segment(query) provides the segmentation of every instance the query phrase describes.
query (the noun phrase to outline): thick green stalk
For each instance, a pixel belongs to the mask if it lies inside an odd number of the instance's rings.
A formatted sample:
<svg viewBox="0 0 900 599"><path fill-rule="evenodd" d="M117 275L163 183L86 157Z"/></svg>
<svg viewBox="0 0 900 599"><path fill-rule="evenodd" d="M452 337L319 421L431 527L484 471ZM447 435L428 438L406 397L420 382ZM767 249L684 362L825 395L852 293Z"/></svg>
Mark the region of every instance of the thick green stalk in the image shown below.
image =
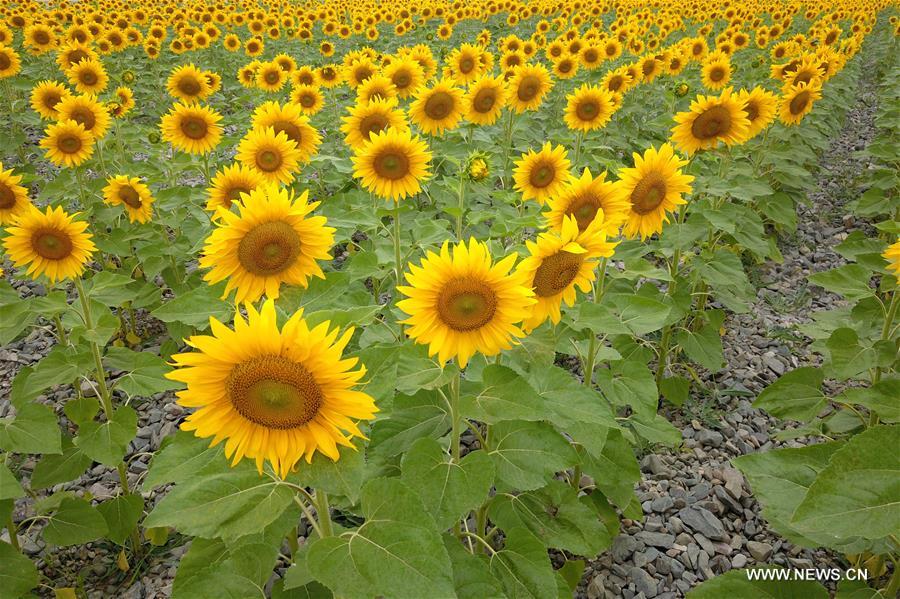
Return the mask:
<svg viewBox="0 0 900 599"><path fill-rule="evenodd" d="M330 507L327 494L323 489L315 489L315 505L320 529L322 537L328 537L333 536L333 526L330 514Z"/></svg>
<svg viewBox="0 0 900 599"><path fill-rule="evenodd" d="M461 451L460 447L461 427L461 421L459 409L460 398L461 374L458 370L455 376L451 381L451 394L450 401L452 430L451 431L451 456L453 462L459 463Z"/></svg>
<svg viewBox="0 0 900 599"><path fill-rule="evenodd" d="M396 287L402 285L402 262L400 239L400 205L399 201L395 201L395 208L393 218L393 239L395 263L395 269ZM401 321L399 324L399 339L402 343L404 339L404 326ZM399 291L395 289L395 294L399 294Z"/></svg>
<svg viewBox="0 0 900 599"><path fill-rule="evenodd" d="M884 320L880 340L885 341L889 339L893 322L900 307L900 293L896 290L892 292L892 298ZM882 370L880 366L875 369L872 379L873 386L880 381L882 374ZM869 418L869 426L875 426L879 423L879 418L876 412L872 411Z"/></svg>
<svg viewBox="0 0 900 599"><path fill-rule="evenodd" d="M585 363L583 366L583 383L587 386L592 389L593 378L593 374L595 366L596 352L596 334L592 332ZM599 274L597 284L593 296L593 301L598 304L601 302L605 291L605 284L608 258L604 257L600 259L599 268Z"/></svg>
<svg viewBox="0 0 900 599"><path fill-rule="evenodd" d="M464 198L465 182L465 173L463 169L461 169L458 187L458 213L456 219L456 235L457 241L462 241L463 219L465 208Z"/></svg>

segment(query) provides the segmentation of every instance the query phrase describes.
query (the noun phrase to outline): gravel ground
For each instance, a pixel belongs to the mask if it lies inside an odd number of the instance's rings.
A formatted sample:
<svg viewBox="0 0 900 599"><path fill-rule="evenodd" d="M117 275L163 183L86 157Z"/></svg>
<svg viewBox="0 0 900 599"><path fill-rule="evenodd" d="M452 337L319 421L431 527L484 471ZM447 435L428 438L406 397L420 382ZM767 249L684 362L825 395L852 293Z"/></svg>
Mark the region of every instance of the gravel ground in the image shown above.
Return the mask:
<svg viewBox="0 0 900 599"><path fill-rule="evenodd" d="M729 464L731 458L753 452L808 443L810 438L779 442L773 435L790 426L752 408L750 399L785 371L816 360L795 328L813 311L834 307L839 298L805 283L808 274L836 267L844 261L833 249L850 231L867 226L843 215L842 204L855 193L853 180L867 165L853 153L865 147L874 132L875 97L871 81L864 73L857 104L849 109L846 124L822 159L815 189L808 194L809 204L800 207L798 232L780 244L784 263L760 265L756 274L762 282L753 311L743 315L730 315L723 340L727 368L704 382L719 393L693 399L680 410L666 414L684 434L683 448L647 455L640 461L644 477L636 489L645 514L643 522L623 520L621 534L607 553L588 563L577 597L640 599L682 597L692 586L726 570L757 564L777 564L788 567L838 567L840 558L826 551L810 551L793 545L769 530L741 474ZM84 589L88 597L169 598L177 564L188 547L177 534L163 547L154 547L142 561L123 573L116 565L118 548L108 543L92 543L71 548L48 548L39 537L39 524L20 532L20 544L55 587L71 586ZM169 392L136 403L140 428L127 457L130 486L139 486L154 451L177 427L184 413ZM0 397L5 397L18 368L35 363L49 351L55 341L50 326L35 328L27 337L0 349ZM101 499L113 496L119 483L114 469L97 465L75 481L52 488ZM72 388L58 388L38 400L59 408L72 396ZM24 294L44 294L41 284L10 280ZM19 501L14 516L18 522L34 514ZM144 493L149 509L163 490ZM31 471L37 459L24 457L23 471ZM0 401L0 418L10 411L8 402ZM740 395L721 393L729 388L748 392ZM51 589L41 587L40 596L53 597Z"/></svg>

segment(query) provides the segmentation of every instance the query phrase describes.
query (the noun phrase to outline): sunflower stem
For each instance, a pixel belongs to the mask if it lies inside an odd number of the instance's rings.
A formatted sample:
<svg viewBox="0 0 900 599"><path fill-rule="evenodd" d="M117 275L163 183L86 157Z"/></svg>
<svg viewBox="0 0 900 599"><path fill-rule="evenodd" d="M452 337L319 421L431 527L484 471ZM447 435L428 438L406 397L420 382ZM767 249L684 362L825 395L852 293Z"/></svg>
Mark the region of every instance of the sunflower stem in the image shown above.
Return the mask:
<svg viewBox="0 0 900 599"><path fill-rule="evenodd" d="M296 558L299 548L298 537L299 535L298 526L293 526L287 535L287 539L291 552L291 561L294 562Z"/></svg>
<svg viewBox="0 0 900 599"><path fill-rule="evenodd" d="M589 347L583 368L583 381L585 386L592 388L593 382L593 375L597 350L596 345L597 335L592 333L589 343ZM605 290L605 284L608 261L608 257L602 257L599 263L599 274L597 284L593 296L594 303L599 304L602 300Z"/></svg>
<svg viewBox="0 0 900 599"><path fill-rule="evenodd" d="M393 240L395 259L395 270L396 288L402 284L402 262L400 240L400 205L399 201L395 201L395 207L393 217ZM399 329L399 338L401 342L404 340L404 324L398 321Z"/></svg>
<svg viewBox="0 0 900 599"><path fill-rule="evenodd" d="M7 519L6 526L8 530L10 540L10 544L17 552L21 553L21 550L17 536L17 528L15 523L13 519L12 513L11 512Z"/></svg>
<svg viewBox="0 0 900 599"><path fill-rule="evenodd" d="M506 151L504 159L504 165L501 174L501 180L504 189L510 187L512 177L507 178L507 172L510 167L510 160L513 147L513 134L515 113L511 108L508 112L509 115L507 120L505 136L505 145Z"/></svg>
<svg viewBox="0 0 900 599"><path fill-rule="evenodd" d="M890 338L892 324L900 307L900 293L896 289L892 293L892 299L886 314L882 329L880 340L885 341ZM879 415L874 411L870 412L868 427L877 426L879 420ZM880 366L876 368L872 377L872 385L876 384L880 381L882 374L882 369Z"/></svg>
<svg viewBox="0 0 900 599"><path fill-rule="evenodd" d="M79 189L79 193L82 205L82 208L86 209L88 207L87 205L86 192L81 167L76 166L74 168L76 180L78 184Z"/></svg>
<svg viewBox="0 0 900 599"><path fill-rule="evenodd" d="M572 165L577 173L578 172L580 156L581 156L582 147L585 135L585 131L579 131L576 138L575 148L572 163Z"/></svg>
<svg viewBox="0 0 900 599"><path fill-rule="evenodd" d="M64 345L68 345L68 340L67 335L65 329L62 324L59 314L54 314L53 319L58 339L60 344Z"/></svg>
<svg viewBox="0 0 900 599"><path fill-rule="evenodd" d="M461 428L459 407L460 401L461 371L458 368L456 373L450 384L450 400L452 429L451 434L451 455L453 463L459 463L461 450L460 449Z"/></svg>
<svg viewBox="0 0 900 599"><path fill-rule="evenodd" d="M457 241L462 241L462 236L465 205L464 201L465 179L465 170L461 167L458 186L458 213L456 217L456 235Z"/></svg>
<svg viewBox="0 0 900 599"><path fill-rule="evenodd" d="M330 508L327 493L321 489L315 489L315 499L317 516L320 529L320 536L327 537L333 536L333 526L330 514Z"/></svg>

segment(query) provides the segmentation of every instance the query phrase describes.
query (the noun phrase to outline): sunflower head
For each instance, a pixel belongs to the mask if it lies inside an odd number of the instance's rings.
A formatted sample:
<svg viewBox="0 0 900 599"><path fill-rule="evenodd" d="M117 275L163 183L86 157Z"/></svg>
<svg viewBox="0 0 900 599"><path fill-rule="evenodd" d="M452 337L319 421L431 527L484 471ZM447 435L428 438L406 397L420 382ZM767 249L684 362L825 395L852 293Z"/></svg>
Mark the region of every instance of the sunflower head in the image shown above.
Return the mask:
<svg viewBox="0 0 900 599"><path fill-rule="evenodd" d="M238 161L247 166L256 170L267 182L287 184L291 182L298 171L302 154L293 140L283 131L277 131L271 126L251 130L239 143L236 157Z"/></svg>
<svg viewBox="0 0 900 599"><path fill-rule="evenodd" d="M46 155L50 161L59 166L72 167L80 165L88 159L93 153L95 139L84 127L81 123L71 120L65 120L49 125L45 132L45 136L40 142L40 146L45 149Z"/></svg>
<svg viewBox="0 0 900 599"><path fill-rule="evenodd" d="M561 191L571 177L570 170L571 165L564 147L560 145L553 147L550 142L546 142L540 151L529 150L521 159L516 162L513 176L515 183L514 188L522 193L523 200L535 199L541 205Z"/></svg>
<svg viewBox="0 0 900 599"><path fill-rule="evenodd" d="M57 105L63 100L71 96L70 91L63 85L55 81L46 80L38 83L33 89L31 94L30 101L32 108L43 118L55 121L58 117Z"/></svg>
<svg viewBox="0 0 900 599"><path fill-rule="evenodd" d="M292 103L280 104L273 101L268 101L257 107L253 114L251 121L252 128L257 129L272 128L276 134L283 133L295 145L298 152L297 157L300 162L306 163L316 153L321 142L321 137L317 130L311 126L308 118L299 105Z"/></svg>
<svg viewBox="0 0 900 599"><path fill-rule="evenodd" d="M371 135L369 141L355 151L353 158L354 177L360 179L363 187L382 198L396 201L419 192L423 181L429 174L429 164L432 155L426 143L417 136L412 136L409 130L399 130L391 128L376 134Z"/></svg>
<svg viewBox="0 0 900 599"><path fill-rule="evenodd" d="M229 210L234 203L242 199L244 194L248 194L264 184L264 179L258 170L239 164L234 164L221 169L212 179L208 194L206 209L217 213L219 208Z"/></svg>
<svg viewBox="0 0 900 599"><path fill-rule="evenodd" d="M689 111L680 113L675 116L676 125L672 129L672 138L680 150L690 155L700 150L715 148L720 142L729 146L743 143L749 138L750 122L744 109L744 103L738 95L732 94L731 88L726 88L720 96L698 96L692 103Z"/></svg>
<svg viewBox="0 0 900 599"><path fill-rule="evenodd" d="M26 213L32 209L32 205L27 194L27 189L20 184L23 176L14 174L12 169L4 170L1 162L0 164L0 225L7 225L11 224L20 216Z"/></svg>
<svg viewBox="0 0 900 599"><path fill-rule="evenodd" d="M420 89L410 107L410 119L423 131L432 135L440 135L446 130L451 130L455 128L462 117L463 101L463 91L450 80L446 79L440 79L430 88Z"/></svg>
<svg viewBox="0 0 900 599"><path fill-rule="evenodd" d="M222 128L219 124L222 117L214 110L206 106L190 103L178 103L162 118L161 125L162 138L170 143L177 149L192 154L202 155L211 152L220 142L222 134Z"/></svg>
<svg viewBox="0 0 900 599"><path fill-rule="evenodd" d="M601 88L588 84L584 84L567 97L567 104L564 119L569 128L578 131L591 131L605 126L609 121L614 111L614 107L611 98L611 93Z"/></svg>
<svg viewBox="0 0 900 599"><path fill-rule="evenodd" d="M124 207L130 222L146 223L152 218L152 204L154 200L148 187L136 177L116 176L109 179L103 191L105 203L114 206L120 205Z"/></svg>
<svg viewBox="0 0 900 599"><path fill-rule="evenodd" d="M3 245L10 259L16 267L28 266L27 273L33 279L45 274L51 283L80 276L96 248L91 240L92 235L86 232L87 222L75 220L78 214L69 215L60 207L47 207L44 213L33 207L17 218L15 224L7 229L8 234L3 240Z"/></svg>

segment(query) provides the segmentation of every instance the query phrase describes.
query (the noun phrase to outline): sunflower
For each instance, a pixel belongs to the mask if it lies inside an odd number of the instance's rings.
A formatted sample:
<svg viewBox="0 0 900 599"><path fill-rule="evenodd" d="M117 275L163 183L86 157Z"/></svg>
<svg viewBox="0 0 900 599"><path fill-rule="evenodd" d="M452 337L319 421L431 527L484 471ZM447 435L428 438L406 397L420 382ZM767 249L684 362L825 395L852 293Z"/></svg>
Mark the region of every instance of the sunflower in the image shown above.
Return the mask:
<svg viewBox="0 0 900 599"><path fill-rule="evenodd" d="M166 374L167 378L185 383L187 388L177 393L179 405L196 409L180 426L201 438L213 437L211 446L225 440L225 454L235 466L245 457L254 460L260 473L267 459L280 478L286 478L303 456L309 463L317 450L335 461L339 459L338 445L353 447L352 437L364 437L354 420L371 420L378 410L372 397L353 388L365 374L365 367L351 369L358 363L355 358L342 359L342 353L354 332L350 328L340 337L327 320L310 330L299 309L279 331L274 301L268 300L259 311L247 305L247 319L236 313L233 330L212 317L211 324L212 335L190 337L186 343L197 351L172 355L176 369Z"/></svg>
<svg viewBox="0 0 900 599"><path fill-rule="evenodd" d="M515 163L514 175L515 189L521 192L524 200L535 199L541 206L550 198L555 197L563 189L572 176L569 171L570 165L565 148L560 145L553 148L550 142L546 142L540 151L529 150L522 158Z"/></svg>
<svg viewBox="0 0 900 599"><path fill-rule="evenodd" d="M288 75L276 62L266 62L261 64L256 73L256 84L258 88L268 92L276 92L282 89L288 80Z"/></svg>
<svg viewBox="0 0 900 599"><path fill-rule="evenodd" d="M237 35L232 33L225 36L223 40L223 46L230 52L235 52L239 50L241 46L241 40Z"/></svg>
<svg viewBox="0 0 900 599"><path fill-rule="evenodd" d="M367 103L375 99L383 99L396 97L397 93L395 86L389 78L379 74L374 74L356 87L357 103Z"/></svg>
<svg viewBox="0 0 900 599"><path fill-rule="evenodd" d="M601 88L602 88L612 93L616 93L620 94L624 93L632 86L633 80L629 73L628 69L621 67L607 73L601 82Z"/></svg>
<svg viewBox="0 0 900 599"><path fill-rule="evenodd" d="M811 111L815 101L821 98L821 85L816 79L808 83L802 83L791 86L783 93L779 112L780 120L786 125L791 126L799 124L805 115Z"/></svg>
<svg viewBox="0 0 900 599"><path fill-rule="evenodd" d="M86 58L69 68L66 73L70 83L75 87L76 91L82 94L92 94L96 95L105 90L109 80L107 73L102 63L98 60L94 60Z"/></svg>
<svg viewBox="0 0 900 599"><path fill-rule="evenodd" d="M566 54L553 63L553 73L558 80L567 80L573 78L577 73L580 62L577 57L569 54Z"/></svg>
<svg viewBox="0 0 900 599"><path fill-rule="evenodd" d="M395 129L399 131L407 131L409 127L402 111L398 109L396 99L392 98L381 100L376 100L364 105L358 105L348 108L349 115L342 118L343 124L340 129L345 135L345 143L353 150L361 149L369 139L372 134L376 134L389 128Z"/></svg>
<svg viewBox="0 0 900 599"><path fill-rule="evenodd" d="M449 70L448 76L458 83L464 85L473 81L479 77L483 72L481 61L482 50L477 46L467 43L463 43L448 54L445 60Z"/></svg>
<svg viewBox="0 0 900 599"><path fill-rule="evenodd" d="M440 135L446 130L453 130L462 118L463 99L463 91L454 85L451 80L442 79L435 82L432 87L419 90L410 106L409 112L411 121L417 125L423 132L433 135Z"/></svg>
<svg viewBox="0 0 900 599"><path fill-rule="evenodd" d="M70 91L62 84L55 81L44 80L38 83L32 90L30 98L31 107L43 118L57 121L58 117L57 105L64 99L71 96Z"/></svg>
<svg viewBox="0 0 900 599"><path fill-rule="evenodd" d="M626 219L630 206L630 202L619 186L612 182L606 180L606 171L600 173L597 177L593 177L589 169L585 168L580 178L572 180L555 198L551 198L548 202L549 211L543 214L550 228L560 232L565 218L570 216L574 218L579 230L584 231L596 218L598 214L602 215L604 225L610 229L619 227Z"/></svg>
<svg viewBox="0 0 900 599"><path fill-rule="evenodd" d="M716 90L724 88L730 80L732 71L730 60L728 56L719 52L709 54L704 60L701 69L701 79L703 84L707 89Z"/></svg>
<svg viewBox="0 0 900 599"><path fill-rule="evenodd" d="M354 177L358 178L366 189L385 199L392 199L396 202L405 197L418 193L421 189L421 182L429 175L428 168L432 155L426 143L417 136L413 137L408 129L400 130L390 128L378 133L371 134L370 139L361 147L356 149L353 157Z"/></svg>
<svg viewBox="0 0 900 599"><path fill-rule="evenodd" d="M60 207L47 207L45 213L33 207L18 217L14 225L6 229L8 234L3 240L3 244L10 259L17 268L28 265L27 274L34 279L45 274L52 284L60 280L80 276L95 249L90 233L86 233L88 222L75 220L77 214L69 215Z"/></svg>
<svg viewBox="0 0 900 599"><path fill-rule="evenodd" d="M536 110L542 102L545 95L549 92L553 85L548 70L541 64L525 64L515 68L509 82L509 104L516 113L521 113L527 110Z"/></svg>
<svg viewBox="0 0 900 599"><path fill-rule="evenodd" d="M19 184L22 180L22 176L13 174L12 168L4 171L2 163L0 163L0 225L8 225L13 223L17 217L28 212L33 207L27 195L27 189Z"/></svg>
<svg viewBox="0 0 900 599"><path fill-rule="evenodd" d="M349 86L353 88L357 87L363 82L377 72L377 69L373 62L367 58L361 58L348 65L344 70L344 77Z"/></svg>
<svg viewBox="0 0 900 599"><path fill-rule="evenodd" d="M674 118L676 124L672 129L672 139L680 150L689 155L701 150L714 148L721 142L729 146L743 143L749 136L750 123L747 114L743 108L744 104L737 95L732 95L732 89L727 87L719 97L699 95L691 104L689 111L676 114Z"/></svg>
<svg viewBox="0 0 900 599"><path fill-rule="evenodd" d="M437 354L441 363L457 357L460 367L465 367L475 352L492 357L509 348L525 334L517 324L528 318L535 300L524 272L511 271L518 255L512 254L494 264L486 245L471 238L468 244L461 242L450 249L449 242L444 242L439 254L429 251L419 266L411 264L405 278L408 284L397 288L407 298L398 302L398 307L410 317L403 322L409 325L408 335L418 343L428 345L429 356Z"/></svg>
<svg viewBox="0 0 900 599"><path fill-rule="evenodd" d="M17 75L21 69L21 60L18 54L10 47L0 45L0 79L4 79Z"/></svg>
<svg viewBox="0 0 900 599"><path fill-rule="evenodd" d="M314 72L315 81L319 83L324 87L328 89L334 88L341 84L342 80L341 72L338 66L333 64L328 64L321 67Z"/></svg>
<svg viewBox="0 0 900 599"><path fill-rule="evenodd" d="M900 285L900 237L898 241L888 247L882 255L888 263L887 268L893 272L894 276L897 280L897 284Z"/></svg>
<svg viewBox="0 0 900 599"><path fill-rule="evenodd" d="M103 189L104 199L106 203L113 206L120 205L124 206L130 222L147 223L152 217L152 205L154 200L148 187L135 177L116 176L108 179L107 186Z"/></svg>
<svg viewBox="0 0 900 599"><path fill-rule="evenodd" d="M200 101L205 98L210 94L210 90L208 80L202 71L192 64L189 64L178 67L173 70L168 79L166 85L168 93L175 98L186 104Z"/></svg>
<svg viewBox="0 0 900 599"><path fill-rule="evenodd" d="M233 164L218 171L213 178L207 191L208 195L206 209L213 212L217 212L218 208L230 209L233 203L241 199L243 194L247 194L264 184L265 180L257 170L240 164Z"/></svg>
<svg viewBox="0 0 900 599"><path fill-rule="evenodd" d="M668 221L667 212L673 212L678 206L687 203L681 196L690 192L693 176L683 174L681 168L688 163L675 155L673 147L666 142L658 150L651 147L644 152L643 156L636 153L632 154L636 166L620 170L618 183L630 204L623 232L626 237L631 238L639 236L643 239L662 230L662 224Z"/></svg>
<svg viewBox="0 0 900 599"><path fill-rule="evenodd" d="M121 107L121 111L118 116L120 117L125 115L135 106L134 95L133 91L129 87L121 86L116 89L114 93L116 100Z"/></svg>
<svg viewBox="0 0 900 599"><path fill-rule="evenodd" d="M52 29L41 23L26 26L24 33L23 45L27 48L30 54L35 55L40 55L52 50L56 45L57 39Z"/></svg>
<svg viewBox="0 0 900 599"><path fill-rule="evenodd" d="M296 68L291 73L290 78L293 85L308 85L313 86L319 84L319 77L316 70L309 66L304 65Z"/></svg>
<svg viewBox="0 0 900 599"><path fill-rule="evenodd" d="M161 128L163 138L170 143L177 149L188 153L201 155L209 153L219 144L222 134L222 127L218 124L222 117L214 109L196 104L177 103L167 114L162 117Z"/></svg>
<svg viewBox="0 0 900 599"><path fill-rule="evenodd" d="M770 125L775 119L778 100L777 96L769 91L757 86L752 91L741 90L739 94L739 99L743 104L743 109L746 114L750 124L747 136L747 139L753 138Z"/></svg>
<svg viewBox="0 0 900 599"><path fill-rule="evenodd" d="M599 258L612 256L616 243L607 241L602 214L591 222L585 230L581 231L575 217L564 216L559 232L548 232L540 234L536 241L525 240L530 256L523 260L517 268L525 277L534 291L536 302L532 308L531 315L523 321L522 328L527 333L540 325L549 318L554 325L561 320L561 303L565 302L567 306L573 306L577 295L576 288L586 293L590 291L596 276L595 271Z"/></svg>
<svg viewBox="0 0 900 599"><path fill-rule="evenodd" d="M88 159L93 153L94 137L86 130L82 124L72 120L65 120L49 125L45 132L46 136L40 142L40 146L45 149L47 158L56 165L70 167L78 166Z"/></svg>
<svg viewBox="0 0 900 599"><path fill-rule="evenodd" d="M199 263L201 267L212 269L203 277L208 283L214 284L227 279L223 300L234 288L236 302L255 302L265 294L270 299L278 298L281 283L306 288L310 277L324 278L324 274L316 261L331 259L329 251L334 242L335 229L326 226L326 217L309 215L320 203L308 201L308 191L296 198L292 191L269 184L263 184L244 195L236 203L238 213L222 208L218 210L216 227L207 239Z"/></svg>
<svg viewBox="0 0 900 599"><path fill-rule="evenodd" d="M88 133L96 140L102 139L110 126L110 117L104 105L97 101L96 97L89 95L80 95L63 98L56 106L58 121L64 121L71 120L81 124Z"/></svg>
<svg viewBox="0 0 900 599"><path fill-rule="evenodd" d="M296 86L291 90L290 101L294 104L298 105L303 114L309 116L317 114L324 107L324 100L323 95L318 87L311 85L301 85Z"/></svg>
<svg viewBox="0 0 900 599"><path fill-rule="evenodd" d="M268 183L288 183L293 181L294 175L298 170L302 152L285 132L276 132L274 128L270 126L254 129L241 140L237 149L236 159L243 164L258 171Z"/></svg>
<svg viewBox="0 0 900 599"><path fill-rule="evenodd" d="M609 121L614 111L610 92L592 85L584 84L566 97L567 103L564 119L569 128L578 131L591 131L605 126Z"/></svg>
<svg viewBox="0 0 900 599"><path fill-rule="evenodd" d="M308 117L304 115L299 105L291 103L281 105L273 101L268 101L258 106L253 113L251 121L252 128L257 129L272 128L276 134L283 133L295 144L298 151L297 160L301 163L306 163L317 153L321 140L320 134L310 125Z"/></svg>
<svg viewBox="0 0 900 599"><path fill-rule="evenodd" d="M481 77L472 83L465 95L463 106L465 118L472 123L480 125L491 125L495 123L501 114L507 98L507 90L502 76L492 76L488 74Z"/></svg>
<svg viewBox="0 0 900 599"><path fill-rule="evenodd" d="M399 98L407 98L413 95L424 84L425 76L421 65L416 61L411 58L402 57L393 61L383 69L384 76L390 79L395 88Z"/></svg>

